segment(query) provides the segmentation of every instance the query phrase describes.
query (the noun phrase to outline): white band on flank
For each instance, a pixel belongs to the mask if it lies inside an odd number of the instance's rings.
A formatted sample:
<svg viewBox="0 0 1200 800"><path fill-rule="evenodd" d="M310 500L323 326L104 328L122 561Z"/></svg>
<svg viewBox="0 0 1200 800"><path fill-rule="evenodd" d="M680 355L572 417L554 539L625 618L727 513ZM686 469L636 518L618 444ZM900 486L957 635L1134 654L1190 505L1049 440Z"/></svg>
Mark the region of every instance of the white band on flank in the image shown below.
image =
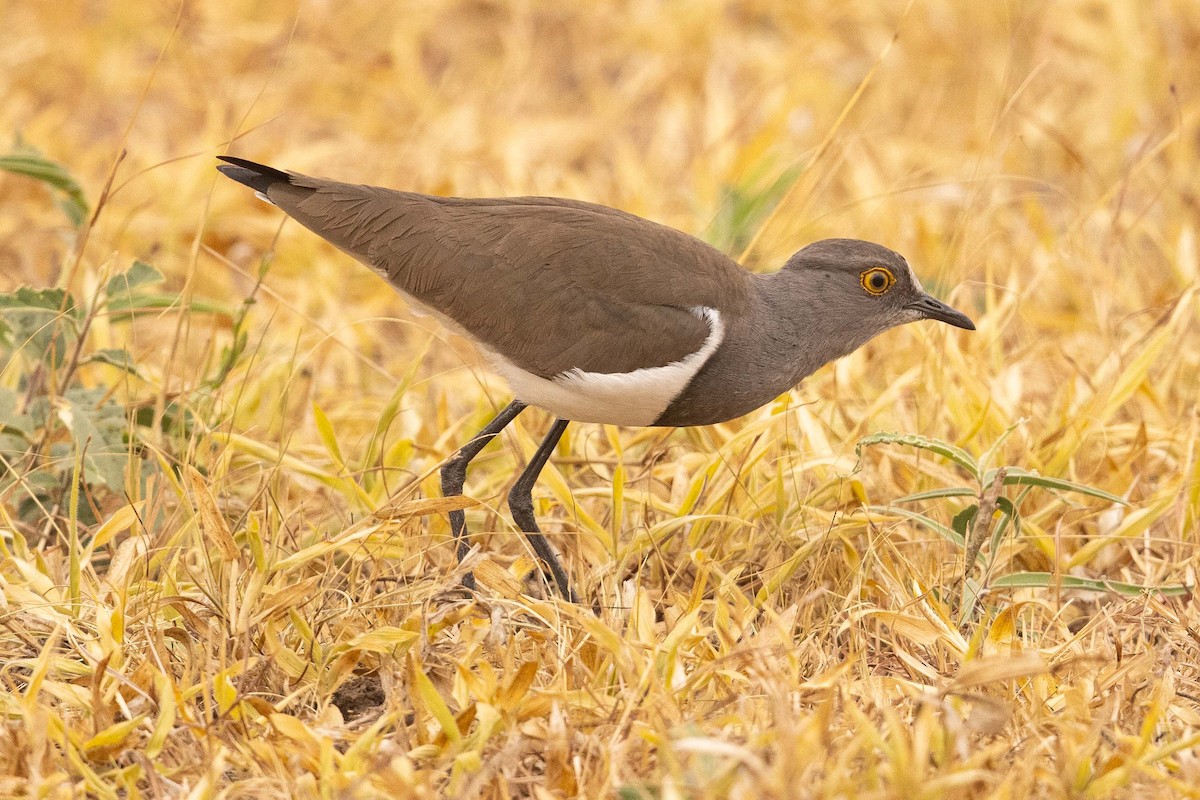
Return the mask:
<svg viewBox="0 0 1200 800"><path fill-rule="evenodd" d="M709 333L700 349L683 359L658 367L645 368L626 373L604 374L574 369L548 380L521 369L502 357L491 354L494 367L509 383L516 397L526 403L544 409L561 418L582 422L592 422L635 427L650 425L662 414L670 403L686 386L720 345L725 333L724 324L716 308L695 307L689 310L708 324Z"/></svg>

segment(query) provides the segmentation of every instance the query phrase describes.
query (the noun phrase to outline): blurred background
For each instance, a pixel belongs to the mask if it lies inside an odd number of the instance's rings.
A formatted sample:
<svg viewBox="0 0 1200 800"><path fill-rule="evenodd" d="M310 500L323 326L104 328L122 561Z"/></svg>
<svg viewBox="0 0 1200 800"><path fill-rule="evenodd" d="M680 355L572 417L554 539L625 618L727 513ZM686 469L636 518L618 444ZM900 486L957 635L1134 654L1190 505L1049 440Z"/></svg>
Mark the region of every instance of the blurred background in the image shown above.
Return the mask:
<svg viewBox="0 0 1200 800"><path fill-rule="evenodd" d="M0 152L60 165L51 181L0 170L0 292L60 286L84 302L139 260L162 274L136 322L99 313L86 330L86 350L125 350L136 370L85 359L70 377L122 407L144 445L182 473L194 464L237 526L259 519L282 552L300 552L399 499L438 497L436 466L510 397L466 343L411 313L381 280L214 171L223 152L312 175L452 196L557 195L604 203L696 234L757 270L773 270L802 245L829 236L868 238L904 253L929 290L977 319L975 334L928 324L895 329L745 420L696 431L629 431L574 424L539 495L539 511L585 587L614 609L649 609L649 623L604 617L632 649L618 663L654 662L657 642L692 610L721 645L696 657L713 685L655 684L641 735L567 715L575 735L620 738L630 760L615 768L591 750L556 767L562 785L609 791L630 776L699 780L688 755L666 758L670 730L748 743L717 710L747 686L763 687L762 706L736 705L738 731L777 731L746 746L765 759L744 796L785 796L800 774L851 795L871 787L844 770L782 766L845 755L892 763L861 728L979 651L911 610L962 574L961 553L924 526L862 511L962 479L943 460L890 447L855 453L856 440L879 429L913 432L1128 499L1130 507L1033 494L1018 538L989 550L995 570L1122 580L1141 586L1194 585L1200 493L1200 306L1197 301L1200 147L1200 7L1192 0L1071 0L815 2L800 0L312 2L39 2L0 3ZM1195 788L1196 760L1137 767L1121 760L1135 747L1100 740L1096 726L1184 742L1200 726L1195 701L1158 694L1157 730L1136 687L1163 687L1162 651L1127 672L1102 673L1157 640L1195 656L1195 609L1153 610L1155 632L1137 640L1125 602L1066 601L1043 582L1018 602L991 608L990 647L1097 659L1078 676L1063 667L1032 696L1005 694L999 727L971 729L980 737L1011 735L1000 761L920 761L929 776L964 769L961 785L1016 793L1045 778L1081 793L1100 773L1128 770L1088 796L1106 796L1158 769ZM389 543L398 594L334 638L356 635L454 585L446 521L436 513ZM472 473L470 522L486 552L517 574L523 548L506 523L499 499L547 420L534 413ZM48 585L68 585L66 558L46 534L65 513L67 458L34 512L6 488L3 523L40 551ZM170 484L119 470L84 492L97 520ZM422 655L436 686L465 703L453 666L475 659L467 626ZM153 546L201 564L205 541L171 538L192 509L165 502ZM0 373L13 415L39 354L15 348ZM779 729L779 698L816 697L835 684L860 717L798 703ZM542 692L607 692L601 670L537 679ZM1089 691L1133 680L1110 710ZM944 500L924 510L947 525L963 508ZM456 755L448 750L425 777L440 787ZM767 616L781 626L766 644L749 635ZM525 655L552 664L555 646L539 640ZM1038 749L1046 724L1070 747ZM1171 680L1195 683L1194 656ZM1073 710L1056 723L1041 717L1046 708ZM543 703L529 715L561 725ZM911 732L901 724L885 733L892 744ZM518 660L492 658L505 676ZM333 683L310 690L325 704Z"/></svg>

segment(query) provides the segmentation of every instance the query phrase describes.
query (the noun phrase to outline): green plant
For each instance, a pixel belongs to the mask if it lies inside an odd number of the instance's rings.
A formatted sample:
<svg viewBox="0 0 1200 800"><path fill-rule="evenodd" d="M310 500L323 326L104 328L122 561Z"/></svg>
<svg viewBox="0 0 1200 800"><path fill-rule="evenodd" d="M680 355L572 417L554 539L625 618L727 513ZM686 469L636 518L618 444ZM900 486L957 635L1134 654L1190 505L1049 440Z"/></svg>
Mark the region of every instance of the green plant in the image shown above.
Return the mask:
<svg viewBox="0 0 1200 800"><path fill-rule="evenodd" d="M749 246L754 235L799 179L803 171L799 165L792 165L777 171L765 161L752 167L735 183L723 185L716 213L705 232L705 240L719 249L737 256Z"/></svg>
<svg viewBox="0 0 1200 800"><path fill-rule="evenodd" d="M75 462L79 460L79 478L88 499L98 490L124 492L127 466L143 462L131 458L137 448L130 432L129 410L118 401L111 385L81 381L81 367L99 363L135 377L139 374L128 351L123 348L101 348L89 352L83 343L91 322L98 313L119 314L142 301L145 287L163 280L157 269L136 261L129 269L112 278L104 289L85 306L66 290L22 288L0 295L0 356L7 372L16 372L15 386L0 385L0 498L12 498L18 517L29 524L38 518L53 517L68 495ZM95 503L85 503L79 508L80 520L88 524L96 522Z"/></svg>
<svg viewBox="0 0 1200 800"><path fill-rule="evenodd" d="M219 305L194 300L186 305L178 293L161 291L164 276L150 264L135 259L128 268L114 275L88 298L79 298L69 289L20 287L0 295L0 505L9 506L28 531L56 529L60 516L91 526L101 519L101 494L120 496L127 492L127 480L141 481L152 463L141 458L140 431L152 426L189 433L192 414L176 403L167 403L160 414L151 405L138 403L131 392L119 392L120 382L128 377L142 379L133 356L125 347L91 347L88 335L100 315L115 323L131 323L138 315L174 309L218 314L235 319L234 339L207 385L216 386L225 379L245 348L244 309L236 315ZM76 227L87 217L88 205L78 184L66 169L26 149L0 159L0 168L35 178L66 194L62 205ZM86 368L99 364L116 370L115 375Z"/></svg>
<svg viewBox="0 0 1200 800"><path fill-rule="evenodd" d="M87 219L89 208L84 192L75 178L61 165L42 157L36 150L19 142L15 152L0 156L0 170L33 178L57 190L60 196L56 198L57 205L65 213L76 228L81 227Z"/></svg>
<svg viewBox="0 0 1200 800"><path fill-rule="evenodd" d="M1047 476L1016 466L992 466L1002 444L1017 426L1011 426L978 458L948 442L913 434L881 432L860 439L856 445L856 454L861 462L863 448L880 444L896 444L927 451L946 458L964 471L971 479L971 484L942 487L898 497L890 505L866 507L869 512L901 517L920 524L964 551L964 569L960 607L960 622L970 618L985 588L1046 588L1056 584L1073 589L1134 595L1151 591L1166 595L1183 595L1191 590L1184 586L1152 587L1129 583L1040 572L1015 572L988 579L985 584L972 575L974 563L982 564L984 576L991 574L990 561L1007 535L1020 533L1021 522L1020 507L1035 489L1043 489L1092 497L1124 506L1129 505L1124 499L1105 491L1065 479ZM966 500L947 526L926 514L898 506L903 504L943 500ZM1010 487L1017 487L1016 495L1010 498L1005 492Z"/></svg>

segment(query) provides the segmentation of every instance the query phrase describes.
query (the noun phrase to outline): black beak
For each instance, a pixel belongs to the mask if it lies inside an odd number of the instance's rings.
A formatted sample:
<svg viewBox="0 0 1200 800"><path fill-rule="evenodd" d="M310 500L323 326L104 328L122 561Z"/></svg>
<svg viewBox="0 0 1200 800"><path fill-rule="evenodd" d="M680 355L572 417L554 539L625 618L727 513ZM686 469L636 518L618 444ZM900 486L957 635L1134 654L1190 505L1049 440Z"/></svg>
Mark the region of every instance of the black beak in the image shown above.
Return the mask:
<svg viewBox="0 0 1200 800"><path fill-rule="evenodd" d="M943 303L928 295L924 295L919 299L906 305L906 308L915 310L921 314L923 318L941 321L950 325L968 330L976 330L975 326L971 319L961 312Z"/></svg>

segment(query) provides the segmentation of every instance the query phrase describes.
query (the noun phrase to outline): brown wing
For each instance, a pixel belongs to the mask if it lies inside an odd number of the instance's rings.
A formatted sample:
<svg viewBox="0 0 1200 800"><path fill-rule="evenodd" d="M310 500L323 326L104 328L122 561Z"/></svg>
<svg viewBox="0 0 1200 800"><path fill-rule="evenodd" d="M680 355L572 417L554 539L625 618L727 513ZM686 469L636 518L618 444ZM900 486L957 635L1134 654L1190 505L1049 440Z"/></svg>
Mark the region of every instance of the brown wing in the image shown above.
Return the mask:
<svg viewBox="0 0 1200 800"><path fill-rule="evenodd" d="M735 314L747 298L749 274L721 252L679 231L606 207L554 198L469 199L441 198L290 175L291 184L272 184L267 196L298 221L358 259L386 273L396 288L444 314L516 365L545 378L573 369L605 373L625 372L675 362L700 349L710 330L690 309L704 306Z"/></svg>

